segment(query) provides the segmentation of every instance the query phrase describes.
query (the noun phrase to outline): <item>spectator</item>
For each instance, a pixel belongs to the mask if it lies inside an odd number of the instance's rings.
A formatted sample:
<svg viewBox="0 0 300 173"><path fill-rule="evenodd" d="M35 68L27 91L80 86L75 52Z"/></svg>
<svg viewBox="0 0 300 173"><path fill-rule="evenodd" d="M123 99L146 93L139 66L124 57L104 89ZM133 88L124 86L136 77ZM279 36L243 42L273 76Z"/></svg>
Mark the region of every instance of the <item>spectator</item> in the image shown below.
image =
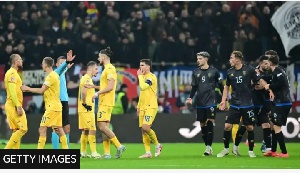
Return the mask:
<svg viewBox="0 0 300 173"><path fill-rule="evenodd" d="M158 113L170 113L172 112L172 108L170 103L168 100L167 102L164 95L159 95L158 100Z"/></svg>
<svg viewBox="0 0 300 173"><path fill-rule="evenodd" d="M127 113L131 114L132 113L136 114L137 112L137 107L139 98L137 97L138 98L133 98L130 105L128 110Z"/></svg>
<svg viewBox="0 0 300 173"><path fill-rule="evenodd" d="M128 101L127 92L128 86L126 84L122 84L120 87L119 91L116 94L116 98L115 105L113 109L112 114L114 114L118 115L123 114L127 112L129 100Z"/></svg>
<svg viewBox="0 0 300 173"><path fill-rule="evenodd" d="M184 89L183 91L179 93L179 95L176 100L176 103L175 104L178 109L179 107L180 112L184 114L187 114L193 112L193 108L194 109L192 106L188 106L186 103L187 98L189 98L191 89L191 86L189 84L185 84L183 85Z"/></svg>

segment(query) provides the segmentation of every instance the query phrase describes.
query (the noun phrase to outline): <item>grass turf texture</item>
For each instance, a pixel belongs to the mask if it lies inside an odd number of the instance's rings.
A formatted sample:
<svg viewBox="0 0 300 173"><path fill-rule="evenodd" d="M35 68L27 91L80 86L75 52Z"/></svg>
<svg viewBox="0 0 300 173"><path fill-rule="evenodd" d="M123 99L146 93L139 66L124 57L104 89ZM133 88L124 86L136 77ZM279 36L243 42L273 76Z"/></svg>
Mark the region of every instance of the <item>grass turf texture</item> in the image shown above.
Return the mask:
<svg viewBox="0 0 300 173"><path fill-rule="evenodd" d="M288 158L282 158L264 157L260 150L260 143L257 143L257 147L253 148L257 158L250 158L248 155L248 147L241 142L240 149L241 157L236 157L231 153L223 158L217 158L216 155L224 148L222 143L213 144L213 149L214 153L213 156L202 156L205 149L204 145L202 143L198 144L194 143L164 143L161 156L154 158L154 146L151 144L152 155L152 159L141 159L137 158L144 153L144 148L142 143L140 144L124 144L127 149L123 154L122 158L118 159L113 159L116 152L115 146L111 145L111 151L112 159L108 160L104 160L87 158L81 159L81 169L300 169L299 158L300 158L299 143L288 143L287 147L290 157ZM38 144L21 144L21 149L35 149ZM101 155L103 152L102 144L97 144L97 150ZM71 144L71 149L80 148L80 144ZM45 148L51 148L51 144L47 144ZM5 148L1 143L0 148ZM230 148L230 152L233 145L231 143ZM88 153L90 153L89 148L88 149Z"/></svg>

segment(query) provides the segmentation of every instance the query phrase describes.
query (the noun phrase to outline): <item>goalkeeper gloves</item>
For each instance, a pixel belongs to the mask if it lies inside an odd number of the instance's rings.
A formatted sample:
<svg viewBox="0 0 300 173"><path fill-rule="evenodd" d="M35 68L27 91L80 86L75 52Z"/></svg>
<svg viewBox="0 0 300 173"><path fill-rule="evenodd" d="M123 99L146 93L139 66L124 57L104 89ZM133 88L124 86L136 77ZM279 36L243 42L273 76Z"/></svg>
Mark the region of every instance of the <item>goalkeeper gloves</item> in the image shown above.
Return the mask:
<svg viewBox="0 0 300 173"><path fill-rule="evenodd" d="M91 111L92 110L92 106L87 105L86 103L82 103L82 107L83 106L88 110L86 111Z"/></svg>

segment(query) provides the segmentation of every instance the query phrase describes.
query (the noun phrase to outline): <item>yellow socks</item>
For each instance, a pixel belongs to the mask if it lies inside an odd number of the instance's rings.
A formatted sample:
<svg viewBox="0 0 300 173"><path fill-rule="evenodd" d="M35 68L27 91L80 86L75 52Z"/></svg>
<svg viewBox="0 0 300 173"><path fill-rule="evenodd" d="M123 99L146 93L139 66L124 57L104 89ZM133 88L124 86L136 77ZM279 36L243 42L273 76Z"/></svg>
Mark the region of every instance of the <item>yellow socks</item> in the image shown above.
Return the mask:
<svg viewBox="0 0 300 173"><path fill-rule="evenodd" d="M155 133L151 128L150 131L148 133L149 136L154 145L157 146L159 143L157 137Z"/></svg>
<svg viewBox="0 0 300 173"><path fill-rule="evenodd" d="M84 134L81 134L80 142L81 144L81 152L86 152L88 139L88 136Z"/></svg>
<svg viewBox="0 0 300 173"><path fill-rule="evenodd" d="M110 141L108 140L104 140L103 142L104 154L106 154L110 155Z"/></svg>
<svg viewBox="0 0 300 173"><path fill-rule="evenodd" d="M239 124L233 124L232 131L232 136L233 144L235 141L237 132L239 128Z"/></svg>
<svg viewBox="0 0 300 173"><path fill-rule="evenodd" d="M115 135L114 137L109 140L114 144L116 148L119 148L121 145L119 141Z"/></svg>
<svg viewBox="0 0 300 173"><path fill-rule="evenodd" d="M17 145L18 142L20 142L20 140L24 134L25 133L23 133L19 130L17 130L17 131L13 133L9 141L5 147L4 149L11 149L16 145Z"/></svg>
<svg viewBox="0 0 300 173"><path fill-rule="evenodd" d="M92 153L97 152L96 149L96 139L95 135L88 135L88 139L90 147Z"/></svg>
<svg viewBox="0 0 300 173"><path fill-rule="evenodd" d="M40 135L38 142L38 148L36 149L44 149L44 148L46 141L46 137L41 137Z"/></svg>
<svg viewBox="0 0 300 173"><path fill-rule="evenodd" d="M147 133L143 133L142 136L143 141L145 149L146 152L150 152L150 145L151 141L149 135Z"/></svg>
<svg viewBox="0 0 300 173"><path fill-rule="evenodd" d="M62 149L69 149L67 141L67 139L66 135L62 135L64 136L60 136L60 141L62 145Z"/></svg>

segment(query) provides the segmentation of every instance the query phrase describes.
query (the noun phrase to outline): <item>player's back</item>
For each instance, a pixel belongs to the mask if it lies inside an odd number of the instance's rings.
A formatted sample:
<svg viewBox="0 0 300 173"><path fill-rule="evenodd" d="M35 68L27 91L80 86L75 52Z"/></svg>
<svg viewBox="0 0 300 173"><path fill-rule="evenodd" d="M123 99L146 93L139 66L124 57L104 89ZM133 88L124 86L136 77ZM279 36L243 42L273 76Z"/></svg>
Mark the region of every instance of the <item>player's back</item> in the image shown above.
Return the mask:
<svg viewBox="0 0 300 173"><path fill-rule="evenodd" d="M158 108L157 91L157 77L151 72L143 76L145 81L149 86L149 87L144 90L141 90L140 95L141 99L139 100L140 104L140 108L142 109L153 108Z"/></svg>
<svg viewBox="0 0 300 173"><path fill-rule="evenodd" d="M99 105L112 106L112 108L115 104L115 97L117 81L117 74L116 69L112 64L108 64L104 66L104 70L103 70L101 75L100 78L100 90L102 90L108 86L108 81L112 79L112 80L116 81L114 82L114 86L113 88L110 92L103 94L99 97Z"/></svg>
<svg viewBox="0 0 300 173"><path fill-rule="evenodd" d="M273 100L277 103L289 103L291 102L290 91L290 85L288 77L286 73L283 68L278 67L277 66L273 72L273 79L276 78L277 78L278 81L280 81L280 88L273 91L275 96L275 100ZM283 79L278 79L281 78Z"/></svg>
<svg viewBox="0 0 300 173"><path fill-rule="evenodd" d="M16 91L13 92L16 92L18 98L18 102L19 102L21 106L23 102L23 94L21 89L22 83L21 77L19 75L16 69L12 68L10 68L5 74L4 80L5 84L5 87L7 95L6 104L13 105L14 105L12 100L10 92L8 91L8 87L9 83L15 83L16 85Z"/></svg>
<svg viewBox="0 0 300 173"><path fill-rule="evenodd" d="M60 99L60 83L59 76L54 70L47 75L45 81L50 83L50 86L49 84L45 84L49 87L48 88L44 93L44 95L45 107L46 111L62 111L62 107Z"/></svg>
<svg viewBox="0 0 300 173"><path fill-rule="evenodd" d="M88 84L89 85L94 85L91 77L86 74L80 79L80 82L78 94L78 112L87 112L86 108L83 107L85 106L82 106L82 90L84 86L84 85ZM90 112L94 112L94 103L92 103L92 97L93 97L95 93L95 89L93 88L87 88L86 100L86 104L92 106L92 111Z"/></svg>

